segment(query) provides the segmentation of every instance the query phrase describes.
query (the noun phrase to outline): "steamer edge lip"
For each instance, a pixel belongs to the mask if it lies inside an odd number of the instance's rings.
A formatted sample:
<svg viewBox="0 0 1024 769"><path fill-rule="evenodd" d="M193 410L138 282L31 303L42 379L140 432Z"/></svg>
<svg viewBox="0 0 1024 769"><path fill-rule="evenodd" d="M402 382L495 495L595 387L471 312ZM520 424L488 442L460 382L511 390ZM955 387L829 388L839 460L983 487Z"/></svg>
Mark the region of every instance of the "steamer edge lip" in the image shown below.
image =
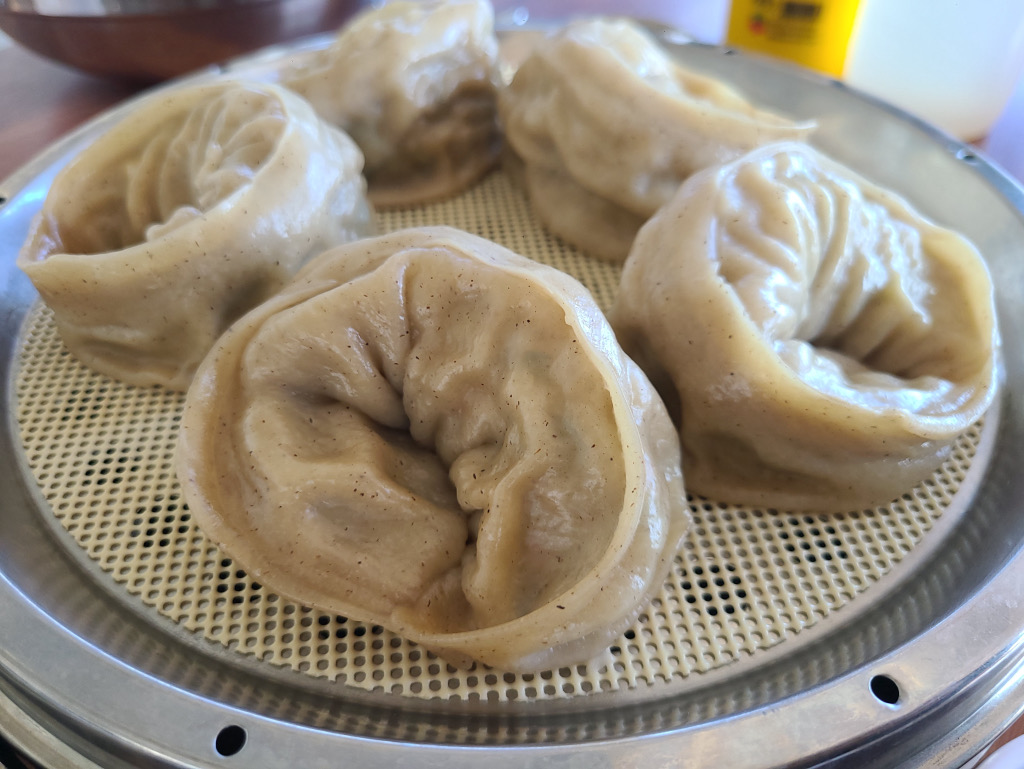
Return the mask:
<svg viewBox="0 0 1024 769"><path fill-rule="evenodd" d="M664 765L683 748L702 747L710 761L728 761L731 767L762 767L765 758L791 761L793 755L779 755L801 738L819 734L820 725L844 721L869 749L855 754L859 765L911 748L926 760L905 765L923 767L959 766L987 744L1022 712L1012 698L1024 683L1024 638L1019 634L1007 645L1004 637L979 633L999 609L1017 606L1024 591L1024 570L1008 566L958 612L960 622L944 622L882 659L847 672L839 681L799 694L782 702L717 721L644 737L529 747L529 752L556 767L580 751L614 765L627 758L640 758L651 766ZM10 739L36 759L73 756L83 762L157 754L169 759L185 755L183 744L197 751L222 727L239 723L251 736L246 755L252 766L258 766L282 748L293 749L296 741L318 744L323 752L344 749L357 766L390 766L402 756L425 767L473 766L483 753L499 767L520 765L516 747L429 745L323 732L227 706L150 676L94 647L41 612L7 581L0 593L0 616L18 617L19 634L0 629L0 713L16 716ZM906 690L912 702L886 706L870 694L870 679L881 673L900 683L914 680L919 687ZM922 745L903 736L922 718L934 719L944 739ZM835 759L861 744L820 744L807 758ZM54 659L70 663L43 686L32 672L53 666ZM88 700L68 712L66 692L88 692ZM789 736L779 744L748 738L757 733L778 734L780 729ZM968 673L950 685L945 676L952 662ZM93 746L87 755L74 752L81 739ZM152 718L159 718L161 740L152 737Z"/></svg>
<svg viewBox="0 0 1024 769"><path fill-rule="evenodd" d="M959 607L955 614L873 664L851 670L832 683L803 692L773 706L664 734L579 745L530 747L560 765L572 750L613 761L628 757L654 761L679 755L680 737L707 746L706 736L719 731L726 741L739 730L783 717L783 712L802 712L812 726L831 710L839 717L865 722L868 731L858 734L880 750L923 718L933 718L948 726L941 741L917 749L907 760L921 767L951 766L965 761L993 738L1024 709L1011 701L1024 684L1024 637L1020 628L1003 627L998 635L982 636L995 613L1005 617L1007 610L1019 609L1019 596L1024 595L1024 567L1019 544L1010 559L984 588ZM0 616L22 619L0 623L0 639L9 638L14 626L45 628L56 633L56 650L31 644L23 650L29 657L57 651L63 660L92 659L114 683L103 686L111 709L84 713L62 713L60 688L37 686L13 644L0 643L0 713L23 713L27 719L14 737L19 746L42 755L49 737L54 756L65 755L77 740L94 738L111 749L110 756L151 753L172 761L174 746L128 739L116 730L123 723L109 717L120 710L136 716L123 692L129 688L150 686L155 679L92 646L41 613L28 597L0 573ZM408 750L410 758L470 764L484 752L493 752L495 760L518 766L518 750L505 748L430 746L319 732L225 706L161 681L160 700L187 709L193 717L176 722L174 729L187 739L234 721L249 729L252 736L245 755L256 761L262 749L271 757L280 744L266 741L277 733L287 744L297 730L335 750L340 744L366 766L385 766ZM90 137L154 92L148 91L95 118L56 143L0 184L0 196L10 202L18 193L79 149ZM972 150L969 157L960 157L964 145L928 128L950 153L972 165L1021 215L1024 210L1024 188ZM911 679L945 682L939 689L890 708L871 697L868 682L875 673L890 676L898 683ZM246 61L211 69L157 88L201 81L225 71L235 73ZM730 766L761 766L770 750L763 742L755 741L752 754L740 756L749 762ZM842 753L860 746L839 742L821 748L816 758L841 760ZM975 666L950 684L946 674L953 659L960 667L967 652ZM96 682L93 671L73 666L70 672ZM3 240L5 204L0 204L0 244ZM978 705L966 719L961 716L965 703ZM872 757L856 753L859 764Z"/></svg>

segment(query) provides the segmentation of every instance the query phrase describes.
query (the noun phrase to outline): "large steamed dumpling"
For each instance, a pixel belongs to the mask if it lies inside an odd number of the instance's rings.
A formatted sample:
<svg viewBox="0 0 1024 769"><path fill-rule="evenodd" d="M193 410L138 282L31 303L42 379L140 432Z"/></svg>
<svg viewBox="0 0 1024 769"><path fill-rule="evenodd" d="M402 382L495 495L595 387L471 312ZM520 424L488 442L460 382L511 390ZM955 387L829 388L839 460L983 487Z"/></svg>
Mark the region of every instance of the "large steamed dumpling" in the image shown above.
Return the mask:
<svg viewBox="0 0 1024 769"><path fill-rule="evenodd" d="M197 365L223 330L238 317L279 289L311 255L370 232L373 215L365 194L361 152L347 136L323 122L301 98L278 86L228 80L157 93L81 152L56 177L17 260L53 312L62 338L75 357L95 370L133 384L186 389Z"/></svg>
<svg viewBox="0 0 1024 769"><path fill-rule="evenodd" d="M450 228L422 228L364 240L325 253L309 264L290 286L231 328L204 363L186 399L178 461L185 497L198 524L264 585L306 604L392 629L456 661L476 660L506 669L536 669L586 660L600 651L636 617L643 601L665 576L688 518L677 436L663 405L644 375L621 351L610 328L589 294L575 280L478 237Z"/></svg>
<svg viewBox="0 0 1024 769"><path fill-rule="evenodd" d="M620 19L595 18L574 21L536 45L499 98L499 110L509 147L538 215L551 231L596 257L621 263L639 226L673 195L682 181L699 169L729 161L762 144L807 136L814 124L797 123L756 108L727 84L682 68L636 23Z"/></svg>
<svg viewBox="0 0 1024 769"><path fill-rule="evenodd" d="M397 0L365 11L343 27L330 47L282 75L282 82L308 99L323 117L349 133L364 152L371 199L379 206L413 205L454 194L473 183L494 166L501 145L496 113L496 95L500 80L493 10L487 0Z"/></svg>
<svg viewBox="0 0 1024 769"><path fill-rule="evenodd" d="M864 180L804 144L783 144L758 150L730 164L695 175L641 231L624 268L620 290L611 318L625 349L642 365L679 415L688 489L720 500L790 509L847 510L889 502L921 482L949 455L953 439L983 415L993 399L999 379L998 338L990 277L979 253L966 239L925 219L900 198Z"/></svg>

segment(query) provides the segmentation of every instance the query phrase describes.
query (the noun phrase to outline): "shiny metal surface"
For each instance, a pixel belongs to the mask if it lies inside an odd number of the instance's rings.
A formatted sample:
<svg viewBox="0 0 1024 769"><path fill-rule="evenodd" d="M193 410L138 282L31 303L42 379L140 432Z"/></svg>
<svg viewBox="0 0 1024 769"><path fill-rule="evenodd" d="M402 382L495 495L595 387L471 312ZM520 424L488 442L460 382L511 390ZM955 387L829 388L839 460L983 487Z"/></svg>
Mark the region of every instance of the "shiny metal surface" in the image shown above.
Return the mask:
<svg viewBox="0 0 1024 769"><path fill-rule="evenodd" d="M0 0L0 8L21 13L36 13L42 16L113 16L143 13L164 13L186 10L200 10L272 2L272 0Z"/></svg>
<svg viewBox="0 0 1024 769"><path fill-rule="evenodd" d="M336 29L363 4L360 0L0 0L0 29L23 46L43 56L96 75L138 82L153 82L170 78L273 44Z"/></svg>
<svg viewBox="0 0 1024 769"><path fill-rule="evenodd" d="M46 16L73 17L163 13L190 10L197 10L252 5L273 1L271 0L0 0L0 8L21 13L30 13Z"/></svg>
<svg viewBox="0 0 1024 769"><path fill-rule="evenodd" d="M863 598L853 622L833 624L799 644L786 644L680 691L653 688L643 697L580 697L552 703L418 702L390 695L375 695L289 673L214 647L124 601L51 518L25 467L10 407L20 325L36 295L13 258L56 170L106 124L132 108L130 103L86 126L0 185L0 221L0 339L5 371L0 383L8 420L0 444L0 688L5 713L15 714L26 751L43 743L103 766L218 767L229 761L217 737L245 732L236 758L248 767L344 765L366 767L471 767L626 767L959 767L972 757L1024 708L1024 478L1018 468L1024 444L1024 307L1018 299L1024 276L1024 191L966 146L837 84L778 65L690 44L675 49L689 65L729 79L762 103L822 122L816 144L862 173L907 195L923 212L968 234L987 256L995 279L1005 352L1006 384L975 498L928 552L899 574L899 585ZM233 73L265 68L273 52L230 66Z"/></svg>

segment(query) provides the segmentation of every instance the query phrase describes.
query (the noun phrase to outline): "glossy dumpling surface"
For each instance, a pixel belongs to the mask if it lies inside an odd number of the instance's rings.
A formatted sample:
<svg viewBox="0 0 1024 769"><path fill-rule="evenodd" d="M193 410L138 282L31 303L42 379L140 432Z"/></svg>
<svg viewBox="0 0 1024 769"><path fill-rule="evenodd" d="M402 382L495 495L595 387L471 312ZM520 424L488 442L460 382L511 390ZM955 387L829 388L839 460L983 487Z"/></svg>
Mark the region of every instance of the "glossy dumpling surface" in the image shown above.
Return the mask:
<svg viewBox="0 0 1024 769"><path fill-rule="evenodd" d="M157 92L79 154L56 177L19 257L19 263L54 313L61 336L71 352L93 369L133 384L186 389L196 366L223 330L240 315L276 291L312 254L370 232L372 222L359 150L346 135L323 122L301 98L278 86L229 81Z"/></svg>
<svg viewBox="0 0 1024 769"><path fill-rule="evenodd" d="M460 663L475 660L508 669L536 669L586 660L599 652L636 617L644 600L664 577L688 519L677 436L661 401L642 373L621 351L601 312L577 281L480 238L450 228L423 228L365 240L325 253L309 264L292 285L232 327L205 361L186 400L178 462L185 497L198 524L262 583L307 605L388 627Z"/></svg>
<svg viewBox="0 0 1024 769"><path fill-rule="evenodd" d="M599 18L574 21L535 45L500 98L499 109L508 144L519 160L524 184L542 221L556 234L598 258L622 262L639 226L673 195L681 181L699 169L730 160L758 146L775 141L805 137L813 128L812 123L796 123L759 109L725 83L687 70L677 64L643 28L629 20Z"/></svg>
<svg viewBox="0 0 1024 769"><path fill-rule="evenodd" d="M348 132L364 152L371 198L375 204L389 206L412 205L455 194L477 180L494 165L501 144L496 114L496 94L500 80L497 61L498 45L494 30L493 10L487 0L398 0L363 12L342 28L330 47L282 74L282 82L308 99L325 119Z"/></svg>
<svg viewBox="0 0 1024 769"><path fill-rule="evenodd" d="M612 321L626 350L638 360L679 413L688 488L715 499L790 509L847 510L890 502L928 476L948 454L955 437L983 415L993 399L999 382L998 337L989 273L978 251L964 238L925 219L900 198L864 180L804 144L782 144L758 150L730 164L698 174L641 231L626 263Z"/></svg>

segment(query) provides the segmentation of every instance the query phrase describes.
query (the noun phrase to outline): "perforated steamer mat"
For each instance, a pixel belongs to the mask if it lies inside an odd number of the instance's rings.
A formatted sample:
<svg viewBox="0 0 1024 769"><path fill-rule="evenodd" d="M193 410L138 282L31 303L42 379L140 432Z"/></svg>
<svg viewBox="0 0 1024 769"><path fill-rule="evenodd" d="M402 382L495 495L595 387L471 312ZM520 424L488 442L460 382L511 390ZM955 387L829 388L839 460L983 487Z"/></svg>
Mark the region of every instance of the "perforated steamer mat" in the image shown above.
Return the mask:
<svg viewBox="0 0 1024 769"><path fill-rule="evenodd" d="M952 457L932 478L887 507L833 516L742 508L693 497L694 524L662 589L629 630L598 659L585 665L515 675L483 667L458 669L382 628L314 611L272 594L210 543L190 519L171 466L183 396L156 388L133 388L90 372L65 351L46 308L12 262L55 171L131 103L83 128L7 181L0 216L7 427L0 466L0 725L39 758L162 766L464 766L487 760L497 766L960 766L1023 708L1022 666L1024 493L1021 477L1021 291L1024 238L1021 189L961 144L836 84L773 63L668 40L686 64L730 80L763 104L822 124L814 143L867 176L906 195L925 213L967 234L983 251L995 276L1005 349L1006 385L999 406L961 438ZM432 206L378 214L379 230L444 222L474 232L578 276L606 309L615 295L618 270L579 253L543 232L523 195L498 172L461 197ZM231 73L263 76L291 49L276 49L226 67Z"/></svg>

